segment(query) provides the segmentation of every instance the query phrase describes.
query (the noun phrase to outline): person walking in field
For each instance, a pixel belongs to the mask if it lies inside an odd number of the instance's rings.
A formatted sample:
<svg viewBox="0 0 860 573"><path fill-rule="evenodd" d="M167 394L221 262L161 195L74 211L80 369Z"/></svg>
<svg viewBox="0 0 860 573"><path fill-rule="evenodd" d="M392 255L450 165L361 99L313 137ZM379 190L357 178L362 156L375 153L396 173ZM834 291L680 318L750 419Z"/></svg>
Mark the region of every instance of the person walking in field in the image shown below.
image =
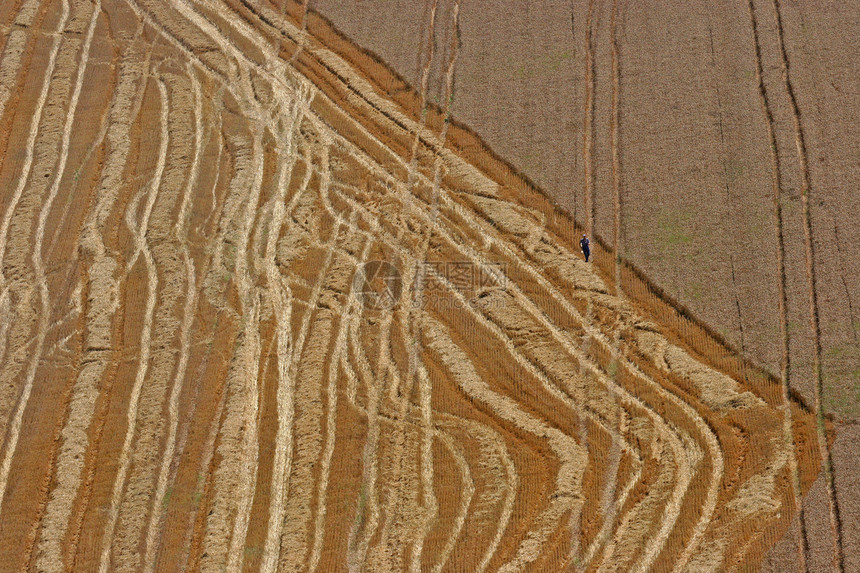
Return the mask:
<svg viewBox="0 0 860 573"><path fill-rule="evenodd" d="M583 234L580 242L580 246L585 258L585 261L588 262L590 255L590 242L586 234Z"/></svg>

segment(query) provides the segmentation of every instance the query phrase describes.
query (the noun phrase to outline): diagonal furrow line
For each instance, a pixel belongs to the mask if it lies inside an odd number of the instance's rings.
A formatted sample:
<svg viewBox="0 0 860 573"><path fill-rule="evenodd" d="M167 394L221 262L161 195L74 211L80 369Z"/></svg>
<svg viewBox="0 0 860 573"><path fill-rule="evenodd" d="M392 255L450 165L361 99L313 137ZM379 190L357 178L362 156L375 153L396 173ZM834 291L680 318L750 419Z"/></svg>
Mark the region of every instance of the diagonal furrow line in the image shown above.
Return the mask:
<svg viewBox="0 0 860 573"><path fill-rule="evenodd" d="M210 0L172 0L174 6L185 16L191 20L216 42L228 48L228 52L232 53L238 64L243 60L246 64L259 69L271 79L275 78L271 68L280 71L287 69L287 63L278 57L272 45L262 38L258 31L250 27L247 22L236 16L232 10ZM266 59L265 68L260 69L259 63L252 59L235 45L218 27L215 23L192 6L191 3L205 7L220 15L245 39L249 40L262 52ZM279 78L281 82L285 78Z"/></svg>
<svg viewBox="0 0 860 573"><path fill-rule="evenodd" d="M302 5L302 9L300 23L300 33L299 40L297 43L297 48L288 61L292 64L297 59L304 47L307 40L307 18L309 3L312 0L300 0ZM286 10L286 1L284 5L284 10Z"/></svg>
<svg viewBox="0 0 860 573"><path fill-rule="evenodd" d="M497 187L496 183L492 182L457 155L441 145L437 134L428 128L420 126L394 104L377 93L368 81L358 74L348 62L330 50L320 47L307 50L310 55L333 74L358 98L366 103L378 113L409 134L419 133L424 145L443 156L445 160L475 176L481 184L490 187ZM255 14L266 25L274 28L294 42L301 32L287 19L262 5L256 8L249 5L245 0L241 0L245 6ZM285 87L283 80L274 76L240 52L236 52L235 57L246 62L277 85ZM388 149L405 168L409 163ZM359 122L354 122L356 128L367 135L366 129ZM321 92L320 96L333 103L329 96ZM236 51L228 41L226 49ZM275 56L270 65L279 65ZM375 136L370 135L371 139L378 140ZM260 45L260 40L254 40ZM283 69L284 74L290 75ZM420 177L425 177L417 172Z"/></svg>
<svg viewBox="0 0 860 573"><path fill-rule="evenodd" d="M529 361L527 367L534 376L541 380L545 387L557 398L565 402L580 415L584 415L602 427L606 426L605 421L596 414L591 408L581 406L563 392ZM376 227L376 221L374 215L363 208L363 206L346 196L338 193L341 198L364 216L371 225ZM632 447L620 436L614 435L613 439L619 439L625 451L635 457L635 453ZM403 248L396 245L393 238L390 238L392 247L393 245L402 250ZM513 348L506 340L505 345ZM607 433L612 433L611 429L606 429ZM449 237L449 240L454 240Z"/></svg>
<svg viewBox="0 0 860 573"><path fill-rule="evenodd" d="M412 133L419 133L425 144L453 164L468 171L471 167L458 156L445 148L439 141L437 135L425 127L416 126L414 122L389 101L376 94L368 82L356 74L344 60L332 52L321 47L310 51L316 59L339 76L355 94L392 122ZM241 61L255 69L272 83L275 88L292 91L294 88L249 58L223 37L218 29L192 9L183 3L177 7L228 52L232 54L237 62ZM269 46L257 38L254 30L249 30L248 39L256 43L267 58L267 65L278 69L284 77L295 77L294 73L288 72L281 61ZM137 4L136 0L128 0L136 12L190 58L200 62L199 58L166 30L150 18ZM282 27L277 29L293 39L299 33L291 22L279 14L269 13L270 20L260 16L267 25L274 26L271 20L277 20ZM376 137L368 133L364 125L354 122L356 128L376 141ZM405 168L408 164L400 157L388 150ZM237 95L231 85L227 84L226 87L231 94ZM209 73L219 77L201 62L201 66ZM331 103L331 98L323 93L318 93ZM482 181L485 177L472 169ZM247 29L247 25L243 22L238 26ZM417 172L422 179L426 179L423 175ZM255 13L251 6L246 6ZM490 182L486 185L496 185Z"/></svg>
<svg viewBox="0 0 860 573"><path fill-rule="evenodd" d="M826 434L824 406L822 396L824 391L821 355L822 347L817 292L817 280L815 262L815 249L809 203L811 187L807 150L801 115L790 74L790 64L785 45L782 18L779 0L771 0L776 22L777 41L781 59L782 75L784 87L790 102L794 125L797 158L801 176L801 195L806 271L808 286L810 326L814 341L813 348L813 359L816 424L819 451L822 462L829 507L830 526L833 537L833 562L838 571L844 571L844 554L842 538L842 528L831 455Z"/></svg>
<svg viewBox="0 0 860 573"><path fill-rule="evenodd" d="M235 95L235 89L230 79L224 77L205 62L190 49L181 39L174 35L167 29L153 16L139 4L138 0L126 0L126 4L135 12L135 14L141 21L155 30L164 38L182 53L197 64L206 74L217 81L232 94Z"/></svg>
<svg viewBox="0 0 860 573"><path fill-rule="evenodd" d="M839 228L835 214L831 210L829 214L833 225L834 241L838 258L840 262L840 276L846 298L849 321L855 344L860 343L860 333L857 332L860 330L860 321L854 318L857 314L852 299L852 291L849 287L845 277L845 270L850 268L847 262L844 263L842 243L840 239Z"/></svg>
<svg viewBox="0 0 860 573"><path fill-rule="evenodd" d="M135 226L131 210L127 211L126 222L135 239L136 251L127 268L127 274L139 254L143 254L147 271L147 300L141 334L140 352L138 368L130 399L130 405L127 416L127 425L125 438L119 458L118 470L114 481L106 526L104 531L99 569L100 573L107 573L110 563L113 535L119 512L119 507L130 461L130 452L133 438L136 430L137 410L142 388L149 366L150 343L158 282L158 277L153 258L147 243L146 233L152 209L159 189L167 158L169 136L168 129L168 111L169 105L166 86L160 78L158 82L161 107L161 118L160 147L158 161L148 194L146 209L139 227Z"/></svg>
<svg viewBox="0 0 860 573"><path fill-rule="evenodd" d="M237 17L230 11L221 11L234 28L244 32L242 36L256 45L266 59L265 67L254 61L239 49L210 21L195 9L185 0L173 0L172 4L183 16L187 18L221 47L224 52L231 55L240 68L253 68L270 82L277 91L285 90L289 93L295 89L287 83L288 79L298 79L297 74L287 72L292 67L280 58L272 46L259 37L259 33ZM197 3L202 4L214 9L212 2L208 0L193 0Z"/></svg>
<svg viewBox="0 0 860 573"><path fill-rule="evenodd" d="M437 280L444 284L453 295L457 297L463 308L467 309L504 344L511 355L537 379L541 381L544 388L557 398L565 402L574 410L582 413L582 408L553 384L540 369L538 365L533 364L531 360L525 357L513 344L512 340L506 336L498 326L473 309L470 303L443 277L437 275ZM641 474L641 469L637 468L634 475L625 490L624 496L628 494ZM677 459L684 459L681 448L673 438L672 434L667 433L674 446L675 455ZM602 372L585 358L585 363L589 364L593 374L608 384L602 377ZM347 197L341 197L364 215L366 211L358 204L353 202ZM630 446L619 436L612 439L619 439L626 450L630 451ZM372 214L365 214L372 226L375 222ZM662 428L665 424L657 417L657 426ZM621 496L619 500L619 507L623 504L626 498ZM593 415L586 408L586 415L593 418ZM589 549L590 554L597 550L594 546ZM597 423L603 426L602 420L594 419ZM646 409L650 416L654 417L654 413ZM444 231L439 230L440 234L445 235ZM583 358L575 353L579 360ZM664 429L664 434L668 431Z"/></svg>

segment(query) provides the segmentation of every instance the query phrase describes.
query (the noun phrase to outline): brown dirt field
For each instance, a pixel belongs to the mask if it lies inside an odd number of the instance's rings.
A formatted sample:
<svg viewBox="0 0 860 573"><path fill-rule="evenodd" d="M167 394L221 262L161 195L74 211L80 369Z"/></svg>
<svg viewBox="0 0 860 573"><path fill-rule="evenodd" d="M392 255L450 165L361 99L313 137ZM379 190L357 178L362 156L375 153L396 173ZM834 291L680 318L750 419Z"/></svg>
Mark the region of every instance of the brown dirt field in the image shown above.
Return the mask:
<svg viewBox="0 0 860 573"><path fill-rule="evenodd" d="M581 204L556 204L457 122L462 75L475 67L464 37L476 14L446 1L383 16L419 26L398 39L438 38L392 63L419 75L414 90L385 64L360 49L307 6L243 0L17 0L0 9L0 337L0 571L714 571L780 567L785 555L771 549L789 531L806 491L809 570L828 560L828 548L811 543L831 529L828 500L851 489L851 449L832 437L832 424L795 398L781 379L747 359L642 274L634 256L615 259L607 241L594 241L595 264L585 264L575 248L581 221L598 236L628 205L597 190L629 184L624 143L624 51L606 38L627 25L618 6L585 6L586 56L593 92L583 93L585 116L608 117L610 129L581 133L589 180ZM511 52L524 74L559 69L554 60L530 62ZM782 122L798 111L773 105L772 134L784 137ZM758 71L767 110L772 69ZM832 448L834 463L818 481L821 455ZM786 268L804 239L786 238ZM776 167L788 164L778 138ZM841 506L849 519L858 509L850 501Z"/></svg>

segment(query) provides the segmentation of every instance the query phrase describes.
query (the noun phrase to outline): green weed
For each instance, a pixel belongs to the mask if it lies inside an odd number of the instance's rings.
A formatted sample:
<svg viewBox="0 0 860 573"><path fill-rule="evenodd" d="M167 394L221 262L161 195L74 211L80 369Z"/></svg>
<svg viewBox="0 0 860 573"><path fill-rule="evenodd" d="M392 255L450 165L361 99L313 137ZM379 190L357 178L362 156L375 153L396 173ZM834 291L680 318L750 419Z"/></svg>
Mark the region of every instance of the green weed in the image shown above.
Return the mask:
<svg viewBox="0 0 860 573"><path fill-rule="evenodd" d="M692 214L684 212L665 212L660 215L657 222L658 236L657 240L659 245L665 249L674 249L682 245L688 244L692 242L692 238L689 233L689 229L692 218Z"/></svg>

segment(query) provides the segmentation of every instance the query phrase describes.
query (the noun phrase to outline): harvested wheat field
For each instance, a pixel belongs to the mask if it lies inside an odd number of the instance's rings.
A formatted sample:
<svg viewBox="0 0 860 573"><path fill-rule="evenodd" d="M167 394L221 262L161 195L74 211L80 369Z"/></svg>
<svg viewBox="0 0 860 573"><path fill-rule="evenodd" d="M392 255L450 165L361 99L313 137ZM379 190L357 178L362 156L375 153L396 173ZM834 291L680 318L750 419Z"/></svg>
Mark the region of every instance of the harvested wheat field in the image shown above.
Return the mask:
<svg viewBox="0 0 860 573"><path fill-rule="evenodd" d="M450 117L459 47L454 34L441 62L441 107L423 97L432 66L415 90L304 6L240 0L17 0L0 4L0 389L0 567L4 571L754 571L795 518L801 497L816 479L830 430L775 377L744 360L655 289L636 268L595 243L596 265L584 262L575 248L580 231L572 219Z"/></svg>

